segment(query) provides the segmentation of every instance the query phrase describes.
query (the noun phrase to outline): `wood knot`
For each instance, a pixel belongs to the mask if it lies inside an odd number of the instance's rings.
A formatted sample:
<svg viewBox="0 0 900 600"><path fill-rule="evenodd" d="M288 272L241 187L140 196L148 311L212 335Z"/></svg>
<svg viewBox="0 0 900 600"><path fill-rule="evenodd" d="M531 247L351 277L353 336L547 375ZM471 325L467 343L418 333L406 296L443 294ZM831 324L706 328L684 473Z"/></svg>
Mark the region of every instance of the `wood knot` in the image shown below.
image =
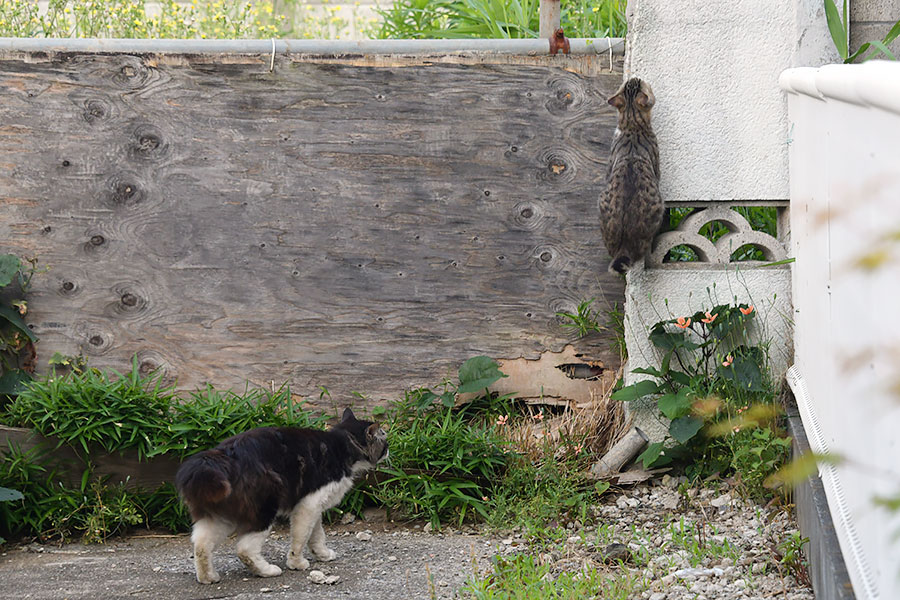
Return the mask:
<svg viewBox="0 0 900 600"><path fill-rule="evenodd" d="M116 207L123 206L130 207L143 202L146 194L140 181L132 173L123 173L114 176L107 181L106 199L108 203Z"/></svg>
<svg viewBox="0 0 900 600"><path fill-rule="evenodd" d="M106 237L101 232L87 232L88 238L83 244L83 249L86 255L96 255L107 252L109 248Z"/></svg>
<svg viewBox="0 0 900 600"><path fill-rule="evenodd" d="M544 150L538 158L545 167L540 176L540 180L551 182L567 182L573 180L575 175L574 161L570 157L570 151L562 147L551 147Z"/></svg>
<svg viewBox="0 0 900 600"><path fill-rule="evenodd" d="M120 299L121 303L126 306L131 307L135 306L138 302L138 298L133 294L129 293L124 293Z"/></svg>
<svg viewBox="0 0 900 600"><path fill-rule="evenodd" d="M155 126L147 124L142 124L135 128L129 148L129 153L132 158L139 160L158 160L165 156L168 152L168 144L165 140L161 132Z"/></svg>
<svg viewBox="0 0 900 600"><path fill-rule="evenodd" d="M543 212L541 206L530 201L517 203L513 209L512 218L516 228L524 230L535 230L540 226L543 220Z"/></svg>
<svg viewBox="0 0 900 600"><path fill-rule="evenodd" d="M93 125L109 119L113 111L107 100L94 98L86 100L83 105L82 118L88 123Z"/></svg>

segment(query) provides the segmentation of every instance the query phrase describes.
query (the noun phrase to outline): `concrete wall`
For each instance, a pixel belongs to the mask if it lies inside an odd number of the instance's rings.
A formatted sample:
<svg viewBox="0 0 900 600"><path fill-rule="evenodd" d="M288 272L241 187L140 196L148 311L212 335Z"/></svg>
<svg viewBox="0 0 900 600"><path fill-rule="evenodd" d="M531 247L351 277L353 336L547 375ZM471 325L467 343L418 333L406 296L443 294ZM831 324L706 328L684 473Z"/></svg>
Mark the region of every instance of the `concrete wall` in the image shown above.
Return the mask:
<svg viewBox="0 0 900 600"><path fill-rule="evenodd" d="M827 33L822 0L770 0L718 3L715 7L702 0L630 0L628 4L629 29L625 68L626 76L638 76L650 82L657 99L652 120L660 141L663 198L668 201L764 199L785 199L788 194L787 157L788 134L784 98L777 85L779 73L790 66L827 64L837 57Z"/></svg>
<svg viewBox="0 0 900 600"><path fill-rule="evenodd" d="M900 494L900 470L896 464L900 451L900 320L896 315L900 284L900 163L897 159L897 141L900 137L900 63L874 60L861 65L832 65L817 69L795 69L785 72L781 82L789 97L789 115L794 131L790 154L793 264L796 360L789 377L811 445L816 453L834 452L846 459L839 464L819 467L841 546L858 598L900 599L900 515L876 507L874 499Z"/></svg>

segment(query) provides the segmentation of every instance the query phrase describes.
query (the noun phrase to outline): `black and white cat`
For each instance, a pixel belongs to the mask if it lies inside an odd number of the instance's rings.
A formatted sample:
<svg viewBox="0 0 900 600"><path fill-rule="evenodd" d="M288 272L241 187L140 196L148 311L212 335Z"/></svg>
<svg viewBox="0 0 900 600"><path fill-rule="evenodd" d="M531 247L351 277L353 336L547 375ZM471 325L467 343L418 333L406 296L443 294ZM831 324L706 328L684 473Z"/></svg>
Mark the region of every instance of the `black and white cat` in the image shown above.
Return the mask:
<svg viewBox="0 0 900 600"><path fill-rule="evenodd" d="M213 550L228 536L236 532L236 552L241 561L256 575L263 577L279 576L282 569L266 561L260 552L277 515L290 515L291 547L286 566L291 569L307 569L310 562L302 555L307 542L313 555L323 561L333 560L337 553L326 547L322 519L323 511L336 506L353 485L359 475L373 468L388 455L386 433L375 423L357 419L348 407L339 423L327 431L290 427L254 429L229 438L214 448L194 455L183 463L176 474L175 484L192 517L192 538L197 581L206 584L218 582L220 577L213 567Z"/></svg>

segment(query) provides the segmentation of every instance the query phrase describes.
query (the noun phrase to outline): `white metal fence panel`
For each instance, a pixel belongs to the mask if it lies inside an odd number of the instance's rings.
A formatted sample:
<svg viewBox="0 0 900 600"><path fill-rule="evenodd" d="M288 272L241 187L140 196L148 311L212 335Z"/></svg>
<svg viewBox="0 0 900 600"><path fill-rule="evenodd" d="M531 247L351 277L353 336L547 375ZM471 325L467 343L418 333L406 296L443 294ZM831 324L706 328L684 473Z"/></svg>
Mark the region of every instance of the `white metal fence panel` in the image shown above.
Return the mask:
<svg viewBox="0 0 900 600"><path fill-rule="evenodd" d="M834 466L819 466L829 503L857 598L900 599L900 516L877 505L876 498L897 497L900 487L900 251L900 63L874 62L863 64L785 70L780 85L789 92L790 147L791 235L794 256L793 293L795 312L795 364L789 374L814 451L836 453L844 459Z"/></svg>

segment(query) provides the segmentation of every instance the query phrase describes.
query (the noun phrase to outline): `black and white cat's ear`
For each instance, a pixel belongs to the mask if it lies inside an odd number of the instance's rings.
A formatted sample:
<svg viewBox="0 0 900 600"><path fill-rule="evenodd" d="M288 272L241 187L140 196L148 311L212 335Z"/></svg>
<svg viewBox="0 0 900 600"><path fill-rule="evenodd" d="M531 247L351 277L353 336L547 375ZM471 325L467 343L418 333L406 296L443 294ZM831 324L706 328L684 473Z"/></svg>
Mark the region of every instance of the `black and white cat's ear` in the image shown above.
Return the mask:
<svg viewBox="0 0 900 600"><path fill-rule="evenodd" d="M343 413L341 422L343 423L356 420L355 416L351 409L352 408L347 407Z"/></svg>
<svg viewBox="0 0 900 600"><path fill-rule="evenodd" d="M387 443L386 438L386 432L377 424L371 424L366 431L366 453L369 460L372 464L377 464L381 458L385 455Z"/></svg>

